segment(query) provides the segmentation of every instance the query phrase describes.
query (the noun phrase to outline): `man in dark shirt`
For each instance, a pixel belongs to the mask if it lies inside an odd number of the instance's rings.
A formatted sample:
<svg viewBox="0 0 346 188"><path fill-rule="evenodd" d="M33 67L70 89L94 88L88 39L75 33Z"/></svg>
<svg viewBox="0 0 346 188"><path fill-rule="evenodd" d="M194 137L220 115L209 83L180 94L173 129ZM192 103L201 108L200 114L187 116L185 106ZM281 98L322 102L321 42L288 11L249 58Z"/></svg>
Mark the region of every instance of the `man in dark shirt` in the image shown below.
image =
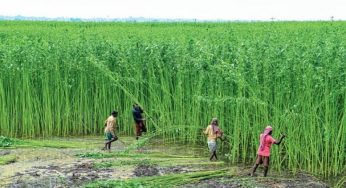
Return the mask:
<svg viewBox="0 0 346 188"><path fill-rule="evenodd" d="M144 112L142 108L136 103L133 105L133 109L132 112L135 123L136 133L136 140L138 140L139 136L143 135L142 134L142 132L146 132L145 121L145 120L142 115L143 111Z"/></svg>

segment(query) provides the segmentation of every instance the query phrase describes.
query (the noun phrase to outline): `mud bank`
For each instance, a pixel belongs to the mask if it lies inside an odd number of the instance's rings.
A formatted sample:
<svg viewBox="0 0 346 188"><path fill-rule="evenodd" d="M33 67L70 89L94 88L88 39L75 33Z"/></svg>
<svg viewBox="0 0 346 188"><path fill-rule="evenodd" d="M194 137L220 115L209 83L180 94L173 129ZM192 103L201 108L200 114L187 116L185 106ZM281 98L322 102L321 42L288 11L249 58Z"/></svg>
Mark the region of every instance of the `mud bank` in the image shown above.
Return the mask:
<svg viewBox="0 0 346 188"><path fill-rule="evenodd" d="M15 160L10 163L0 165L0 187L8 187L12 188L27 187L43 188L50 187L54 188L63 187L179 187L189 188L198 187L232 188L245 187L270 187L274 188L297 187L311 187L323 188L329 186L317 178L306 174L299 174L295 176L291 174L284 174L270 171L270 177L265 178L261 176L261 169L259 169L257 177L250 177L247 175L251 167L247 167L231 166L223 161L213 162L208 161L207 153L203 148L194 146L188 146L166 145L163 147L157 144L150 144L140 148L124 152L125 148L134 143L134 138L122 138L123 142L114 143L112 151L101 151L102 145L102 139L95 137L83 138L70 139L71 143L77 142L79 147L68 147L74 144L66 144L66 147L51 147L41 146L33 148L29 147L22 148L0 149L0 157L9 156L14 156Z"/></svg>

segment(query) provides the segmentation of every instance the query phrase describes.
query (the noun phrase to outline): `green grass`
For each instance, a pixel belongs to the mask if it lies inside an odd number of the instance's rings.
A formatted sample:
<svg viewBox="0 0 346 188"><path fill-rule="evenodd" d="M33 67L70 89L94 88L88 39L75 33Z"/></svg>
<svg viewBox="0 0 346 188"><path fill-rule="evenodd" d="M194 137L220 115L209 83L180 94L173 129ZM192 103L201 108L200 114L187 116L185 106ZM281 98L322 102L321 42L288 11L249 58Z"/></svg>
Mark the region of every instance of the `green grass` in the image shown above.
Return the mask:
<svg viewBox="0 0 346 188"><path fill-rule="evenodd" d="M194 183L198 182L202 180L220 177L231 176L226 170L215 170L217 171L212 171L196 172L180 174L174 174L162 176L156 176L139 178L135 178L127 180L101 180L90 183L84 186L85 188L100 187L98 188L119 187L129 188L136 187L143 187L147 188L162 187L168 187L166 188L182 185L189 183Z"/></svg>
<svg viewBox="0 0 346 188"><path fill-rule="evenodd" d="M0 165L4 165L16 162L17 158L15 155L2 155L4 156L0 156Z"/></svg>
<svg viewBox="0 0 346 188"><path fill-rule="evenodd" d="M105 158L111 158L116 157L120 158L124 157L139 158L162 158L169 159L173 158L188 159L195 159L197 158L193 156L177 155L167 154L159 152L147 152L137 153L136 151L128 152L124 152L120 151L118 152L110 152L112 153L104 152L89 152L76 154L76 156L84 158L92 158L96 159Z"/></svg>
<svg viewBox="0 0 346 188"><path fill-rule="evenodd" d="M129 158L126 160L122 159L113 161L106 161L95 163L94 162L94 167L97 169L110 168L128 166L135 166L143 164L146 165L153 165L157 164L158 160L146 159L148 158L139 160L134 158Z"/></svg>
<svg viewBox="0 0 346 188"><path fill-rule="evenodd" d="M109 155L90 154L84 155L79 154L76 156L85 157L99 159L113 158L107 161L97 162L95 164L95 168L110 168L128 166L135 166L143 164L144 165L159 165L164 167L175 166L206 166L210 165L214 166L219 165L220 167L226 164L223 161L211 162L206 158L200 158L188 156L181 156L167 155L161 154L163 155L150 154L150 153L143 155L130 154L124 155L116 155L118 154Z"/></svg>
<svg viewBox="0 0 346 188"><path fill-rule="evenodd" d="M9 147L11 147L13 145L18 144L19 140L17 139L10 138L2 136L0 136L0 147L4 148Z"/></svg>
<svg viewBox="0 0 346 188"><path fill-rule="evenodd" d="M22 148L44 147L55 148L89 148L94 146L90 146L91 142L83 142L76 140L56 139L15 139L2 136L0 138L0 147L9 149Z"/></svg>
<svg viewBox="0 0 346 188"><path fill-rule="evenodd" d="M341 180L338 180L336 184L334 186L335 188L339 188L344 187L346 186L346 176L344 176L339 179Z"/></svg>
<svg viewBox="0 0 346 188"><path fill-rule="evenodd" d="M76 141L75 142L59 140L25 140L21 142L23 143L18 144L17 147L18 148L25 148L40 147L59 148L84 148L88 146L86 144L80 143Z"/></svg>
<svg viewBox="0 0 346 188"><path fill-rule="evenodd" d="M273 146L271 164L277 170L288 169L294 172L302 170L327 177L340 175L346 165L346 107L346 34L346 22L302 22L252 23L76 23L54 22L0 21L0 135L28 138L59 136L102 134L104 121L112 110L117 109L119 113L117 130L126 135L133 135L134 124L131 112L132 103L139 102L145 110L149 132L165 141L187 143L205 143L207 139L199 133L209 124L212 117L218 117L221 127L230 138L228 154L232 163L253 163L258 145L258 137L268 123L274 127L274 137L278 137L280 132L287 133L287 138L280 147ZM51 144L53 148L60 144Z"/></svg>

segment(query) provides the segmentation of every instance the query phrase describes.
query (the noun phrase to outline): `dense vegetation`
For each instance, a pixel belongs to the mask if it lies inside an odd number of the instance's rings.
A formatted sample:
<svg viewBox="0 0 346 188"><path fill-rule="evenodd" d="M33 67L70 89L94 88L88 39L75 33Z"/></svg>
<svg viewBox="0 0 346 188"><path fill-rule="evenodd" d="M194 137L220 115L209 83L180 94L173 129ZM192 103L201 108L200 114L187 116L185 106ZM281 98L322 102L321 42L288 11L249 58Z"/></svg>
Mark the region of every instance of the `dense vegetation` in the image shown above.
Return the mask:
<svg viewBox="0 0 346 188"><path fill-rule="evenodd" d="M200 133L214 116L219 118L221 127L230 139L229 157L232 162L253 163L258 143L259 134L268 123L274 127L274 137L279 137L280 132L287 133L287 138L282 146L274 147L272 162L276 168L287 168L293 171L304 170L325 176L338 175L345 171L346 161L346 22L311 22L247 23L82 23L44 22L15 22L1 21L0 26L0 135L15 137L47 137L53 135L63 136L97 134L102 134L104 120L113 108L119 110L119 129L122 134L133 135L133 121L131 117L131 104L138 101L145 108L149 129L166 140L182 141L192 143L204 141Z"/></svg>

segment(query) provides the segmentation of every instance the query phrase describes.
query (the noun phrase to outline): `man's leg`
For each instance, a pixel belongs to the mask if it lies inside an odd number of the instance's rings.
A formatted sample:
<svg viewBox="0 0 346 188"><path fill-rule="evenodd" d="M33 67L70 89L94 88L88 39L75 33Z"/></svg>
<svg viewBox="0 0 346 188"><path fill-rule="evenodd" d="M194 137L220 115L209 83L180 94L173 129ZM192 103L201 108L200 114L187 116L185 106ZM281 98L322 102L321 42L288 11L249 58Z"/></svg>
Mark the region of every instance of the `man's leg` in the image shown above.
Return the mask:
<svg viewBox="0 0 346 188"><path fill-rule="evenodd" d="M105 144L104 148L101 149L103 150L107 150L108 146L108 142L105 142Z"/></svg>
<svg viewBox="0 0 346 188"><path fill-rule="evenodd" d="M136 140L138 140L141 135L142 124L140 120L139 122L136 122Z"/></svg>
<svg viewBox="0 0 346 188"><path fill-rule="evenodd" d="M215 141L213 149L213 152L216 160L218 160L217 155L217 142Z"/></svg>
<svg viewBox="0 0 346 188"><path fill-rule="evenodd" d="M136 136L136 140L138 140L139 136L139 132L138 134L139 130L139 125L137 121L135 124L135 130L136 134L135 132Z"/></svg>
<svg viewBox="0 0 346 188"><path fill-rule="evenodd" d="M264 177L266 177L268 172L268 166L264 166Z"/></svg>
<svg viewBox="0 0 346 188"><path fill-rule="evenodd" d="M261 162L262 158L261 160L261 156L257 155L257 157L255 163L255 164L252 169L251 176L254 176L255 173L257 168Z"/></svg>
<svg viewBox="0 0 346 188"><path fill-rule="evenodd" d="M111 142L113 141L109 141L108 146L108 150L111 150Z"/></svg>
<svg viewBox="0 0 346 188"><path fill-rule="evenodd" d="M113 137L111 141L110 139L106 144L106 148L108 146L109 151L111 147L111 143L115 141Z"/></svg>
<svg viewBox="0 0 346 188"><path fill-rule="evenodd" d="M216 150L214 152L215 159L218 160Z"/></svg>
<svg viewBox="0 0 346 188"><path fill-rule="evenodd" d="M146 133L147 131L146 124L146 120L144 120L146 119L142 120L142 125L141 130L142 134L143 132Z"/></svg>
<svg viewBox="0 0 346 188"><path fill-rule="evenodd" d="M216 151L213 151L211 156L210 159L211 162L214 157L215 157L216 160L218 160L216 153Z"/></svg>
<svg viewBox="0 0 346 188"><path fill-rule="evenodd" d="M143 122L144 121L140 121L139 123L139 127L138 136L142 136Z"/></svg>
<svg viewBox="0 0 346 188"><path fill-rule="evenodd" d="M217 159L216 150L216 142L211 142L209 148L210 146L210 148L212 152L212 156L211 154L210 160L211 160L215 157L216 160L219 160Z"/></svg>
<svg viewBox="0 0 346 188"><path fill-rule="evenodd" d="M111 143L119 139L118 138L115 134L113 135L112 133L112 138L111 139L108 143L108 148L110 151L111 147Z"/></svg>
<svg viewBox="0 0 346 188"><path fill-rule="evenodd" d="M255 173L257 168L259 165L260 164L255 164L252 169L251 176L254 176Z"/></svg>
<svg viewBox="0 0 346 188"><path fill-rule="evenodd" d="M265 157L263 164L264 162L264 177L266 177L268 172L269 166L269 157Z"/></svg>
<svg viewBox="0 0 346 188"><path fill-rule="evenodd" d="M214 153L212 152L210 159L211 162L214 156Z"/></svg>
<svg viewBox="0 0 346 188"><path fill-rule="evenodd" d="M106 136L107 141L105 143L105 147L102 149L107 150L109 147L109 143L110 139L109 134L107 131Z"/></svg>

